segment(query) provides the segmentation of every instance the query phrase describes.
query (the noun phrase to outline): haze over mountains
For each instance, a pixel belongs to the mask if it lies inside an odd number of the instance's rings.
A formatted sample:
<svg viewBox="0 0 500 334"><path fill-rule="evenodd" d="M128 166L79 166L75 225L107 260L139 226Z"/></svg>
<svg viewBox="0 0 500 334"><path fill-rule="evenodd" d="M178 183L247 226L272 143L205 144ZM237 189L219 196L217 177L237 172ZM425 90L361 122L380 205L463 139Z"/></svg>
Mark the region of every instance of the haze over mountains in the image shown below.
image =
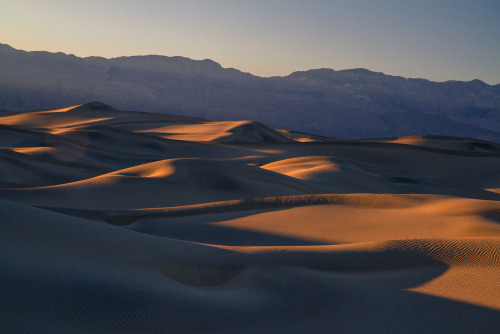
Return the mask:
<svg viewBox="0 0 500 334"><path fill-rule="evenodd" d="M210 60L199 61L181 57L149 56L122 57L110 59L95 57L84 58L58 53L20 51L0 43L0 109L15 111L81 104L87 101L98 100L122 109L186 115L213 120L239 120L248 119L262 122L274 128L283 128L341 138L360 138L411 135L442 135L477 138L500 142L500 84L490 85L478 80L467 82L454 81L434 82L422 79L407 79L359 69L336 71L329 69L319 69L293 73L285 77L262 78L233 69L227 69Z"/></svg>

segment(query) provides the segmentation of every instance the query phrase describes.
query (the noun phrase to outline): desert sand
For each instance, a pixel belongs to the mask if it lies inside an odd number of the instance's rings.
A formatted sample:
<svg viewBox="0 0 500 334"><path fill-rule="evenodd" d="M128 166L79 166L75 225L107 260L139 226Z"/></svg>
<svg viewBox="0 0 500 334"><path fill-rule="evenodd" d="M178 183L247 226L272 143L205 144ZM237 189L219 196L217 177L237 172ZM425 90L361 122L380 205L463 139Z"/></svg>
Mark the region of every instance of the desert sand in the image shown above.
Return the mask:
<svg viewBox="0 0 500 334"><path fill-rule="evenodd" d="M500 144L464 138L420 136L349 141L284 130L275 130L253 121L213 122L195 118L118 110L97 102L62 109L0 113L0 333L500 333Z"/></svg>

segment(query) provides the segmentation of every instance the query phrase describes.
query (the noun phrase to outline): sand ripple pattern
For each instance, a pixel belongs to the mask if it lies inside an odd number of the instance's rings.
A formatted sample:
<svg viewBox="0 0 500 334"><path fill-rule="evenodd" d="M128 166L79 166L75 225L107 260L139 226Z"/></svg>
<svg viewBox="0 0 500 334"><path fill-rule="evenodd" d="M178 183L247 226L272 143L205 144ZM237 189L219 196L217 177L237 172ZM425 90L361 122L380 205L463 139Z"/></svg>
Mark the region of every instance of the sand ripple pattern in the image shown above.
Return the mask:
<svg viewBox="0 0 500 334"><path fill-rule="evenodd" d="M272 129L255 121L215 122L180 116L121 111L97 102L67 108L4 114L0 121L0 333L500 333L500 160L498 144L459 138L428 136L347 141Z"/></svg>

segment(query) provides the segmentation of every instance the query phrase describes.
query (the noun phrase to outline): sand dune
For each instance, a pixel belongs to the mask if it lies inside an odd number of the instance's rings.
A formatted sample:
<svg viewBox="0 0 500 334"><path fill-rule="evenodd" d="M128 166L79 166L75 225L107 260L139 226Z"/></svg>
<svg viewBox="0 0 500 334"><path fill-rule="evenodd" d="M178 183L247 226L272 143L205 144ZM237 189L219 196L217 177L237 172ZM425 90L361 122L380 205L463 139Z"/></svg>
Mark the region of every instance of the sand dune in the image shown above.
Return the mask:
<svg viewBox="0 0 500 334"><path fill-rule="evenodd" d="M0 189L0 197L11 200L36 206L53 207L57 202L57 207L83 209L108 209L115 210L127 208L131 209L149 207L177 206L233 199L266 196L289 195L307 193L316 193L318 189L301 181L240 163L200 159L175 159L146 164L75 182L45 187L22 189Z"/></svg>
<svg viewBox="0 0 500 334"><path fill-rule="evenodd" d="M153 127L144 129L138 132L150 133L163 138L181 140L197 141L228 142L286 142L291 140L288 137L257 122L245 121L237 121L233 122L205 122L201 124L182 124L166 125L158 127L158 123Z"/></svg>
<svg viewBox="0 0 500 334"><path fill-rule="evenodd" d="M0 157L1 161L0 168L0 188L26 188L47 186L76 181L91 178L107 171L97 167L64 163L59 163L55 160L39 159L13 151L0 149Z"/></svg>
<svg viewBox="0 0 500 334"><path fill-rule="evenodd" d="M95 102L72 107L0 114L0 297L0 332L5 333L458 333L496 333L500 328L500 144L462 138L428 136L346 141L282 130L278 131L251 121L215 122L188 117L123 111Z"/></svg>
<svg viewBox="0 0 500 334"><path fill-rule="evenodd" d="M425 135L421 136L411 136L396 138L382 138L375 141L384 142L399 143L403 144L447 150L453 150L465 152L491 152L500 153L500 145L495 143L485 141L477 139L462 138L454 137L438 136ZM365 142L374 140L360 140Z"/></svg>

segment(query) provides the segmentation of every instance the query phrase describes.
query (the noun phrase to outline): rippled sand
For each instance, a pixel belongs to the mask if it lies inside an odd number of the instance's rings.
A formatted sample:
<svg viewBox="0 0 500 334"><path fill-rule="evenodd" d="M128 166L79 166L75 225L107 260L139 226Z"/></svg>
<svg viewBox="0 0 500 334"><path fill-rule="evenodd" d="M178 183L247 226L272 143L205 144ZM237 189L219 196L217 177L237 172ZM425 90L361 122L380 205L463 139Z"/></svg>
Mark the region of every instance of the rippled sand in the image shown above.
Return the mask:
<svg viewBox="0 0 500 334"><path fill-rule="evenodd" d="M62 109L0 114L0 333L496 333L500 329L500 145L472 139L429 136L347 141L270 128L254 121L212 122L188 117L121 111L96 102Z"/></svg>

